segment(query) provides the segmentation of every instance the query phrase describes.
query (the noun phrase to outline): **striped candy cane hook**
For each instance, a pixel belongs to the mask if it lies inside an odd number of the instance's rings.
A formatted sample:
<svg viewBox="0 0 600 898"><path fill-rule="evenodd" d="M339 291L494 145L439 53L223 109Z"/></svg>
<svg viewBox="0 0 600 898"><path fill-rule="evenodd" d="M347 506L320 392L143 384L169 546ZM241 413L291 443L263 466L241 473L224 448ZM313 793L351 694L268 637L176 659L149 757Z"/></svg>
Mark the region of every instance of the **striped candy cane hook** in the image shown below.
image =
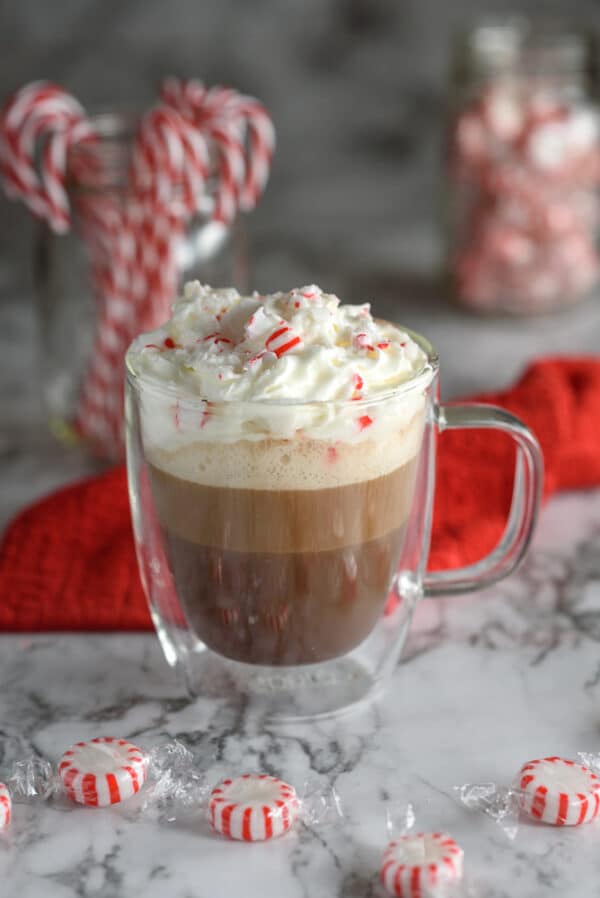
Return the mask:
<svg viewBox="0 0 600 898"><path fill-rule="evenodd" d="M40 80L23 87L6 103L0 118L0 162L5 189L10 198L20 198L36 216L44 219L56 233L65 233L70 228L70 210L66 187L67 154L71 145L95 138L93 129L86 119L84 110L76 100L57 86ZM35 162L40 149L41 163L39 168Z"/></svg>

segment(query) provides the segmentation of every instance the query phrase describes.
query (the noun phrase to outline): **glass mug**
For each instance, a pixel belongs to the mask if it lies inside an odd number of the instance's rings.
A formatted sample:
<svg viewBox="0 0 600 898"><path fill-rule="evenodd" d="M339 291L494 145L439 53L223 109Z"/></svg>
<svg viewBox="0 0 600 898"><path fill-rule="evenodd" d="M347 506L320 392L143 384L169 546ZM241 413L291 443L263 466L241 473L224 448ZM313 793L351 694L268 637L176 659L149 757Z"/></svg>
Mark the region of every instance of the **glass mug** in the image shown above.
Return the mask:
<svg viewBox="0 0 600 898"><path fill-rule="evenodd" d="M480 589L508 575L522 559L531 538L539 506L543 475L542 451L530 430L509 412L487 405L439 405L438 400L438 357L426 339L411 333L428 358L420 374L387 394L373 399L315 402L209 402L180 395L175 386L161 384L135 373L133 359L127 359L126 418L129 490L139 566L152 617L167 662L178 670L192 694L230 698L241 695L269 718L297 719L334 713L376 695L397 664L417 600ZM427 572L434 492L436 433L455 428L489 428L508 432L517 445L513 500L502 540L487 557L461 570ZM352 419L367 429L360 440L339 440L340 429ZM391 593L400 601L388 604Z"/></svg>

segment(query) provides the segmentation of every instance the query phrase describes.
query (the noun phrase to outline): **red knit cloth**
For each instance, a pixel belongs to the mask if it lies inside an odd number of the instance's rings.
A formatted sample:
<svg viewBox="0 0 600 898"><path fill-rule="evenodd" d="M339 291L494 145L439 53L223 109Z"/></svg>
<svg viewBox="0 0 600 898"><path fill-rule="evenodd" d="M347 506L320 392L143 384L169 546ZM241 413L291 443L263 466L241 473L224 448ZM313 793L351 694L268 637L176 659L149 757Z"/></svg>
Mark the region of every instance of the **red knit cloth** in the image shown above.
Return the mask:
<svg viewBox="0 0 600 898"><path fill-rule="evenodd" d="M0 631L64 630L126 630L152 628L137 571L130 520L124 466L62 489L21 512L9 527L0 546ZM590 487L600 484L600 358L549 359L533 364L516 386L506 392L475 397L502 406L522 418L535 432L543 448L546 468L545 495L560 489ZM437 487L430 568L456 567L473 562L489 551L501 536L511 498L514 446L506 436L484 431L459 431L442 434L439 440Z"/></svg>

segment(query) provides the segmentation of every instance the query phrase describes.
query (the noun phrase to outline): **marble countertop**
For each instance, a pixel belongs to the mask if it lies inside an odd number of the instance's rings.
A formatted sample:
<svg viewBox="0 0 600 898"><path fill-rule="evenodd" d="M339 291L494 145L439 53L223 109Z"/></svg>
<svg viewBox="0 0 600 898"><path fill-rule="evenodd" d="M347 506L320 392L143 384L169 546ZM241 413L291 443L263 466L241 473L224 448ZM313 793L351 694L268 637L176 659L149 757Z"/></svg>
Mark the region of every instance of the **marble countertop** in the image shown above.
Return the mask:
<svg viewBox="0 0 600 898"><path fill-rule="evenodd" d="M287 898L377 898L382 894L377 879L380 852L386 841L386 810L395 816L411 800L421 828L447 829L465 848L468 898L538 898L600 895L599 823L568 830L523 823L513 843L494 821L457 803L453 787L466 782L492 781L508 784L523 762L534 757L600 750L600 491L557 498L546 507L533 549L520 571L483 595L421 603L402 661L385 695L369 709L308 725L267 726L243 708L200 699L189 702L167 669L153 635L79 636L70 635L4 636L0 638L0 775L14 759L36 753L55 761L71 742L103 734L130 737L145 748L175 737L191 749L211 782L229 773L263 771L279 775L300 787L308 779L335 786L343 802L345 818L333 826L303 826L272 844L233 844L211 833L203 809L170 823L133 818L125 803L120 809L82 809L49 803L15 804L12 827L0 841L0 894L9 898L225 898L235 895Z"/></svg>

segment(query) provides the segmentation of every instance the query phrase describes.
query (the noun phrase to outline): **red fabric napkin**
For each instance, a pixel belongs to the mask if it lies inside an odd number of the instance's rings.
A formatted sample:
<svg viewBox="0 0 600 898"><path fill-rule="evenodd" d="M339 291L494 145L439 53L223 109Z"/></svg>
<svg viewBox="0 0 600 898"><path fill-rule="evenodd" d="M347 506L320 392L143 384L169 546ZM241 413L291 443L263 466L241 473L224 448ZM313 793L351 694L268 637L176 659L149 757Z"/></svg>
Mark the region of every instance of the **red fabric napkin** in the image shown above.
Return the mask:
<svg viewBox="0 0 600 898"><path fill-rule="evenodd" d="M62 489L21 512L7 530L0 548L0 631L56 630L120 630L151 629L151 624L137 571L130 520L124 466ZM549 359L533 364L516 386L504 392L474 398L500 405L521 417L535 432L545 453L545 495L560 489L589 487L600 484L600 358ZM439 440L437 487L430 568L454 567L473 562L490 550L500 537L510 503L514 457L513 443L505 436L484 431L459 431L442 434Z"/></svg>

